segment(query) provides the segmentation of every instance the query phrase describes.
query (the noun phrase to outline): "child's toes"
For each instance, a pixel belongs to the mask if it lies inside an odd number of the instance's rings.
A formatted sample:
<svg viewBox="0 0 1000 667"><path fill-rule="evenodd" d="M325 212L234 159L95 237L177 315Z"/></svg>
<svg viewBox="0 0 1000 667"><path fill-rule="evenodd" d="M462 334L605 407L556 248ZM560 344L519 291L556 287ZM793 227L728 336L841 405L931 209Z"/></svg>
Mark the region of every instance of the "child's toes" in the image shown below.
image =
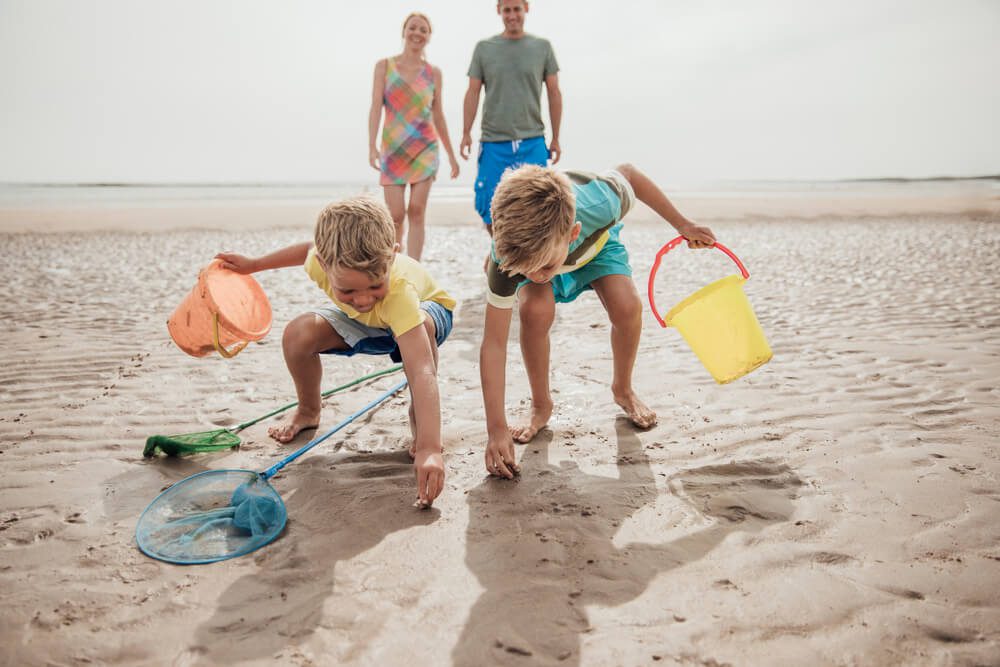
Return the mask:
<svg viewBox="0 0 1000 667"><path fill-rule="evenodd" d="M653 412L647 409L638 411L630 415L630 419L637 427L645 429L652 427L657 423L657 415Z"/></svg>
<svg viewBox="0 0 1000 667"><path fill-rule="evenodd" d="M271 427L268 431L269 436L273 439L281 443L287 443L290 439L287 428L283 426L276 427Z"/></svg>
<svg viewBox="0 0 1000 667"><path fill-rule="evenodd" d="M527 426L523 427L514 427L510 430L512 438L516 441L523 444L528 442L533 438L537 431L532 426Z"/></svg>

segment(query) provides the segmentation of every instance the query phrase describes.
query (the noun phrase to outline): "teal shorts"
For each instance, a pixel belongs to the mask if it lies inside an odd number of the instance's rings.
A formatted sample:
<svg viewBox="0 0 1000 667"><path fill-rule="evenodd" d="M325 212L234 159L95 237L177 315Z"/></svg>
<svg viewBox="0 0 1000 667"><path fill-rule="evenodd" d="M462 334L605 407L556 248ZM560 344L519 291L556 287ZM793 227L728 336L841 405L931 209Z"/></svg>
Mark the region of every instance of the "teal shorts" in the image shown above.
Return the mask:
<svg viewBox="0 0 1000 667"><path fill-rule="evenodd" d="M599 253L585 265L571 272L555 275L550 282L557 303L566 303L574 301L579 295L592 288L591 283L600 278L610 275L619 275L632 276L627 249L618 239L622 226L619 222L609 230L609 238ZM531 282L526 280L519 284L519 288Z"/></svg>

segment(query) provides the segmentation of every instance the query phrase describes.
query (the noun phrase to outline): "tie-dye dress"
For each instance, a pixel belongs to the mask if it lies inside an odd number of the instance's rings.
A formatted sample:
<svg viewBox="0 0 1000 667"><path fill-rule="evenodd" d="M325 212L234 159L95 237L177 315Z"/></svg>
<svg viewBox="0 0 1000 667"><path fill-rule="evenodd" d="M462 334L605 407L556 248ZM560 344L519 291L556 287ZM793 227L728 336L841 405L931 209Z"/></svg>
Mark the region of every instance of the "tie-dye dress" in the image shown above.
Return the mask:
<svg viewBox="0 0 1000 667"><path fill-rule="evenodd" d="M402 185L415 183L435 176L439 165L438 138L432 120L432 106L435 90L432 66L425 62L414 82L407 82L397 69L395 58L388 58L383 99L385 115L382 137L381 168L380 185Z"/></svg>

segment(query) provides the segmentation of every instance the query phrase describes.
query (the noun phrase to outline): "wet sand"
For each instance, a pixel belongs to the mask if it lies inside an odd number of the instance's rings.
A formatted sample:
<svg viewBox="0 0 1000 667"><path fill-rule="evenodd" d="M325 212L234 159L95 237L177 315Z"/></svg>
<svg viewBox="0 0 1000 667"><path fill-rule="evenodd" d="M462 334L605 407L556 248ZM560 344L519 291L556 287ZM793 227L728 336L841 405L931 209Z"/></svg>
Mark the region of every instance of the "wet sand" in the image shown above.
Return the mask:
<svg viewBox="0 0 1000 667"><path fill-rule="evenodd" d="M263 469L293 450L270 441L265 422L245 430L241 449L183 459L142 459L146 436L236 425L294 399L281 356L280 331L292 317L324 300L301 270L258 274L275 310L274 331L232 360L187 357L170 342L164 322L214 252L227 248L255 254L310 237L313 206L49 207L1 211L4 361L0 376L0 457L5 475L0 490L0 642L4 664L703 665L783 664L980 665L1000 663L1000 388L1000 204L995 197L692 198L677 205L714 229L751 269L746 290L776 354L771 362L731 385L716 385L673 329L661 329L647 309L635 387L661 418L655 429L637 432L611 400L608 320L593 294L558 310L552 337L555 413L549 428L517 451L524 471L516 481L489 479L482 466L485 431L477 371L484 289L480 263L488 245L468 203L432 203L425 264L462 302L439 364L448 483L432 511L414 511L405 396L393 399L284 470L274 481L288 508L289 524L279 540L249 556L213 565L180 567L148 559L133 544L134 522L160 489L197 471L221 468ZM658 302L667 305L732 269L722 253L680 250L668 256L658 286ZM672 236L644 210L628 218L624 234L641 294L655 250ZM393 384L389 376L326 401L321 432ZM508 407L513 420L526 415L528 390L515 338L509 350ZM325 360L325 388L388 365L374 357Z"/></svg>

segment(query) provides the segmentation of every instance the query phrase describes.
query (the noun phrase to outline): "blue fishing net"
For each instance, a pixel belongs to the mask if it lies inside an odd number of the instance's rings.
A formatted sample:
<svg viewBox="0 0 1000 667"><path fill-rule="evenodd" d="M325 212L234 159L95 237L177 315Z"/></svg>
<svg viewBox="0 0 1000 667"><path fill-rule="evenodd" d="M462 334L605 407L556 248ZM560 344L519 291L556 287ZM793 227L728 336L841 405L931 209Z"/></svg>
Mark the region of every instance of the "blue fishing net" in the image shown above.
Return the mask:
<svg viewBox="0 0 1000 667"><path fill-rule="evenodd" d="M223 560L246 554L274 540L284 528L287 517L284 503L262 474L252 471L231 469L202 472L180 481L158 495L140 517L136 530L136 538L139 548L150 557L177 564L200 564Z"/></svg>
<svg viewBox="0 0 1000 667"><path fill-rule="evenodd" d="M342 421L336 426L263 471L231 470L206 471L181 480L158 495L142 514L136 528L136 541L141 551L152 558L179 564L198 564L214 562L244 555L271 542L282 532L288 517L281 497L267 482L283 468L407 386L405 379Z"/></svg>

